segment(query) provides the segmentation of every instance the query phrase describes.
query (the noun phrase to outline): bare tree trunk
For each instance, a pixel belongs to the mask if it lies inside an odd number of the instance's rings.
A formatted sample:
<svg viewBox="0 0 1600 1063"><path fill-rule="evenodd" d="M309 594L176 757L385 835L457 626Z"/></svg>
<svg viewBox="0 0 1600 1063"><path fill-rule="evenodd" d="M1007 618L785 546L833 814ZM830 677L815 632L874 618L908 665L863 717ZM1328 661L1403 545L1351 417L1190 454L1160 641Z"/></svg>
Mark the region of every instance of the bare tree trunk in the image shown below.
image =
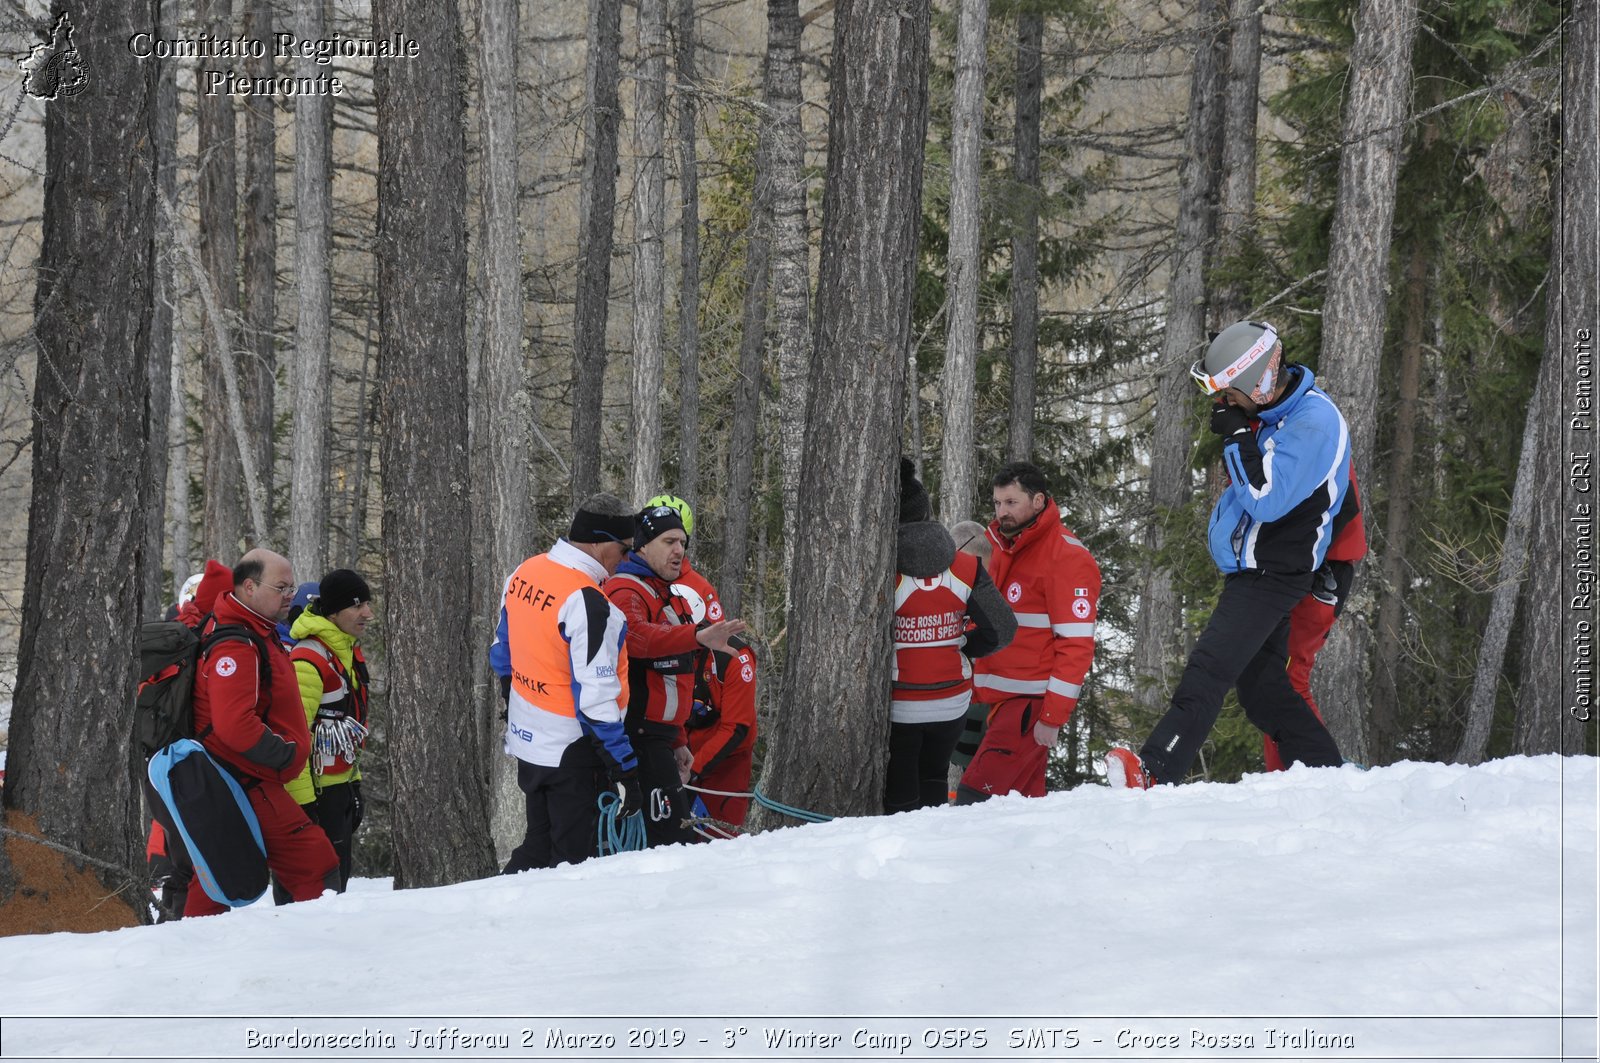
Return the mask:
<svg viewBox="0 0 1600 1063"><path fill-rule="evenodd" d="M970 518L976 490L976 457L973 434L978 339L977 300L981 267L980 234L981 210L980 193L988 0L960 0L954 91L952 107L949 243L946 282L950 303L943 380L942 478L940 516L947 526Z"/></svg>
<svg viewBox="0 0 1600 1063"><path fill-rule="evenodd" d="M579 264L573 331L575 365L572 424L572 496L574 503L599 489L603 385L607 356L606 341L618 150L621 0L591 0L585 80L584 138L578 246Z"/></svg>
<svg viewBox="0 0 1600 1063"><path fill-rule="evenodd" d="M814 359L801 480L808 508L806 533L795 546L795 569L808 575L794 587L779 718L772 731L762 779L762 790L780 801L830 815L870 814L880 810L889 723L883 710L889 691L894 534L897 518L897 466L920 208L923 148L926 131L930 4L896 0L842 0L836 11L830 127Z"/></svg>
<svg viewBox="0 0 1600 1063"><path fill-rule="evenodd" d="M1332 225L1319 367L1348 424L1360 481L1372 486L1377 480L1369 474L1378 408L1378 376L1384 342L1390 247L1402 137L1411 107L1411 53L1417 27L1416 0L1360 0L1344 113L1339 188ZM1313 678L1320 703L1322 690L1340 692L1327 706L1327 724L1347 758L1369 761L1365 706L1371 705L1368 665L1372 641L1370 619L1359 594L1333 630Z"/></svg>
<svg viewBox="0 0 1600 1063"><path fill-rule="evenodd" d="M1011 313L1011 387L1007 453L1012 460L1032 460L1033 422L1035 413L1038 317L1038 262L1040 179L1040 117L1043 77L1042 58L1043 17L1037 12L1024 10L1017 15L1016 83L1013 178L1019 187L1020 199L1012 248Z"/></svg>
<svg viewBox="0 0 1600 1063"><path fill-rule="evenodd" d="M1527 574L1528 542L1536 467L1543 456L1537 450L1540 421L1548 419L1552 398L1549 387L1559 376L1542 365L1535 390L1530 399L1498 573L1474 671L1474 679L1468 703L1466 725L1454 759L1469 764L1480 763L1486 756L1496 701L1500 691L1502 666L1521 586ZM1559 356L1559 349L1546 348L1544 362Z"/></svg>
<svg viewBox="0 0 1600 1063"><path fill-rule="evenodd" d="M151 286L152 306L148 360L149 380L149 484L166 499L146 508L144 585L140 593L150 617L159 613L168 599L162 580L162 562L168 527L167 510L178 505L177 494L187 492L187 473L168 482L172 443L183 444L181 365L174 341L175 303L172 226L176 223L170 212L155 210L152 217L155 239ZM159 62L153 112L154 154L158 197L171 208L175 204L177 159L177 95L175 62ZM157 28L158 37L175 32L179 22L175 1L156 4L162 25ZM188 574L187 530L185 526L183 551L174 550L172 562L175 592ZM187 514L187 497L182 507Z"/></svg>
<svg viewBox="0 0 1600 1063"><path fill-rule="evenodd" d="M717 585L727 617L743 617L744 591L749 584L750 533L757 492L754 476L768 307L771 209L770 140L765 125L758 139L754 185L743 273L744 288L738 370L733 389L727 484L724 494L725 532L721 577Z"/></svg>
<svg viewBox="0 0 1600 1063"><path fill-rule="evenodd" d="M382 355L380 361L385 617L388 636L389 750L394 784L392 814L397 888L430 886L488 876L496 869L482 767L487 756L472 703L470 656L483 651L470 630L472 583L470 536L461 512L471 478L467 450L467 402L464 94L439 88L461 85L464 76L457 8L453 0L380 0L374 6L373 29L378 38L402 31L417 42L428 63L375 63L379 158L377 260Z"/></svg>
<svg viewBox="0 0 1600 1063"><path fill-rule="evenodd" d="M921 382L918 361L918 343L912 343L906 355L907 384L906 389L906 424L907 440L901 451L916 467L916 474L920 480L923 475L924 432L921 415Z"/></svg>
<svg viewBox="0 0 1600 1063"><path fill-rule="evenodd" d="M152 0L77 0L71 8L80 28L73 38L79 65L63 62L65 76L81 73L89 79L87 91L44 108L45 170L42 229L34 306L37 370L32 405L32 469L18 670L10 728L4 806L32 815L45 837L101 861L130 869L123 902L135 908L149 899L135 886L143 882L134 757L129 748L139 621L155 608L142 599L145 567L160 563L147 552L146 508L160 505L147 454L151 401L149 367L154 266L158 64L138 61L118 34L83 28L160 25ZM8 899L16 887L9 860L0 854L0 899Z"/></svg>
<svg viewBox="0 0 1600 1063"><path fill-rule="evenodd" d="M1261 57L1261 0L1232 0L1222 123L1223 154L1217 227L1217 261L1224 264L1240 254L1248 244L1255 223L1257 119ZM1246 316L1250 310L1244 285L1240 279L1231 279L1217 286L1212 302L1212 320L1219 330Z"/></svg>
<svg viewBox="0 0 1600 1063"><path fill-rule="evenodd" d="M637 0L639 62L635 114L635 145L640 164L634 186L633 317L631 459L632 503L639 504L660 489L662 436L660 395L665 376L663 328L664 308L664 212L665 178L663 159L665 114L666 38L665 0Z"/></svg>
<svg viewBox="0 0 1600 1063"><path fill-rule="evenodd" d="M1412 493L1411 478L1415 460L1416 421L1428 297L1429 264L1426 246L1420 238L1411 253L1406 272L1397 402L1393 411L1394 435L1385 484L1388 497L1378 591L1379 596L1371 718L1371 754L1378 762L1392 761L1400 734L1398 675L1405 640L1404 619L1407 610L1404 565L1407 554Z"/></svg>
<svg viewBox="0 0 1600 1063"><path fill-rule="evenodd" d="M810 323L809 242L806 217L805 144L801 115L803 103L800 62L802 25L796 0L768 0L768 42L763 96L770 157L772 246L773 328L777 354L782 450L785 609L792 593L795 543L798 536L800 467L814 342Z"/></svg>
<svg viewBox="0 0 1600 1063"><path fill-rule="evenodd" d="M1568 577L1569 543L1576 538L1578 503L1586 505L1591 533L1594 526L1594 429L1574 431L1567 399L1555 397L1542 408L1529 406L1535 453L1524 601L1521 677L1513 741L1520 754L1562 753L1581 756L1593 727L1593 702L1581 717L1573 678L1580 663L1593 661L1579 656L1577 636L1585 636L1592 647L1597 618L1593 600L1574 602ZM1539 386L1546 396L1571 396L1571 369L1579 363L1580 344L1592 360L1597 309L1597 221L1600 217L1600 124L1595 71L1599 63L1595 0L1573 0L1563 43L1562 151L1553 189L1552 270L1546 305L1545 347ZM1570 482L1573 461L1554 460L1556 455L1582 457L1591 462L1586 490Z"/></svg>
<svg viewBox="0 0 1600 1063"><path fill-rule="evenodd" d="M331 331L331 97L309 92L295 96L295 273L298 290L293 383L293 435L289 545L291 562L302 580L318 579L328 567L328 476L330 467L327 425L331 408L329 370ZM323 0L296 0L295 31L301 41L323 38ZM295 64L296 76L314 76L314 60L302 59Z"/></svg>
<svg viewBox="0 0 1600 1063"><path fill-rule="evenodd" d="M700 298L700 230L697 148L697 94L695 0L680 0L676 14L676 66L678 82L679 158L681 205L679 308L680 427L679 468L676 493L695 506L699 502L699 455L701 450L699 357L700 337L698 313Z"/></svg>
<svg viewBox="0 0 1600 1063"><path fill-rule="evenodd" d="M220 321L203 325L203 380L204 505L201 534L204 554L231 563L236 560L245 544L242 478L238 441L232 435L224 402L224 360L233 360L239 307L237 273L238 266L237 199L234 98L225 94L206 95L202 90L198 97L198 172L201 264L215 292ZM198 22L211 39L232 39L231 0L198 0ZM215 338L220 335L226 343L219 345Z"/></svg>
<svg viewBox="0 0 1600 1063"><path fill-rule="evenodd" d="M488 522L488 557L476 586L476 632L491 629L497 614L503 581L529 553L535 488L530 426L537 415L524 372L521 231L519 220L517 69L518 0L480 0L478 44L482 129L482 276L486 319L478 412L488 441L486 489L481 507ZM487 764L494 839L498 853L509 854L525 825L525 806L515 778L514 759L495 755ZM474 686L486 748L493 748L501 706L497 684L489 682L484 654L477 653Z"/></svg>
<svg viewBox="0 0 1600 1063"><path fill-rule="evenodd" d="M276 98L268 93L246 97L245 179L243 191L242 314L243 349L246 353L241 374L253 451L257 456L256 474L266 494L262 509L265 535L270 536L274 525L274 416L275 396L277 200L276 185ZM246 0L245 37L264 42L273 41L271 0ZM245 64L249 77L272 79L275 75L274 48L265 46L260 58L249 58Z"/></svg>
<svg viewBox="0 0 1600 1063"><path fill-rule="evenodd" d="M1205 346L1207 250L1214 230L1220 144L1223 12L1218 0L1203 0L1195 10L1196 51L1192 72L1180 178L1178 221L1167 296L1167 318L1160 357L1150 456L1150 516L1144 535L1143 585L1138 608L1135 650L1136 700L1149 711L1159 711L1169 697L1183 653L1180 603L1169 571L1157 558L1165 543L1168 514L1189 502L1193 488L1189 458L1194 428L1189 367Z"/></svg>
<svg viewBox="0 0 1600 1063"><path fill-rule="evenodd" d="M167 485L167 521L171 546L173 584L172 597L174 601L183 583L195 567L191 540L190 471L186 416L187 395L184 380L186 343L175 338L170 353L168 421L169 457ZM175 269L167 275L175 281ZM169 232L168 251L172 250Z"/></svg>

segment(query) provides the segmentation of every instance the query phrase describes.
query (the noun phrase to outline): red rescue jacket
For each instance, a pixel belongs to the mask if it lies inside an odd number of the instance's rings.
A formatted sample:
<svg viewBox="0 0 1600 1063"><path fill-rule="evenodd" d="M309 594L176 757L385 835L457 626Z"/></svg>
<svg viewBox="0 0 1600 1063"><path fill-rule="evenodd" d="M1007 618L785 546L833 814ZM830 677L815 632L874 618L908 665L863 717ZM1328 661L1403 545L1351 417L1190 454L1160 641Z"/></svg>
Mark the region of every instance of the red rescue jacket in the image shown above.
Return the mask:
<svg viewBox="0 0 1600 1063"><path fill-rule="evenodd" d="M1013 608L1019 629L1009 646L974 662L974 700L994 704L1015 697L1042 697L1041 721L1060 727L1073 713L1092 662L1101 577L1097 564L1083 543L1063 525L1056 504L1049 497L1039 517L1013 540L1000 533L998 522L992 522L987 535L994 547L988 571L1001 594Z"/></svg>
<svg viewBox="0 0 1600 1063"><path fill-rule="evenodd" d="M293 664L279 641L275 623L247 608L230 592L217 597L213 609L214 621L206 626L235 624L250 628L265 646L271 681L266 691L260 688L260 645L241 639L227 639L215 645L200 666L195 683L193 708L195 732L205 735L201 744L216 758L246 775L266 781L286 782L298 776L306 762L310 748L309 734Z"/></svg>

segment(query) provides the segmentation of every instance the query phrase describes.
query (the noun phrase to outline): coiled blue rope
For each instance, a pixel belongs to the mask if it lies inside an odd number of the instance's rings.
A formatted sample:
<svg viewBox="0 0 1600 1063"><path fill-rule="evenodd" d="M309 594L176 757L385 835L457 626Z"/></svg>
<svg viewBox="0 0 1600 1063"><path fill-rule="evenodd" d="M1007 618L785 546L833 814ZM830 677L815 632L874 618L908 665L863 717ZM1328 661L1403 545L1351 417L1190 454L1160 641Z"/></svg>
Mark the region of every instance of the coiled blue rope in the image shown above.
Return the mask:
<svg viewBox="0 0 1600 1063"><path fill-rule="evenodd" d="M597 801L599 812L597 827L597 852L601 856L630 851L643 851L646 847L646 836L642 811L625 816L619 815L622 802L621 797L614 792L607 791L600 794Z"/></svg>

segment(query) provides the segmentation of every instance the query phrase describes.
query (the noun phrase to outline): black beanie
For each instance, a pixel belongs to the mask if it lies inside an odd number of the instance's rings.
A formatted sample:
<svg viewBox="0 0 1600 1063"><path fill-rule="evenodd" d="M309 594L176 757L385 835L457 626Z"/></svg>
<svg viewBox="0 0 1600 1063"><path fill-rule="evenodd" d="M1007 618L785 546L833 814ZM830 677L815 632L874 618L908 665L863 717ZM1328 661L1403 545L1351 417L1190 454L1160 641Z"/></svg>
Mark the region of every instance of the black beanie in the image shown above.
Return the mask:
<svg viewBox="0 0 1600 1063"><path fill-rule="evenodd" d="M682 518L677 509L671 506L661 505L644 509L635 517L634 550L641 548L648 542L670 530L684 530Z"/></svg>
<svg viewBox="0 0 1600 1063"><path fill-rule="evenodd" d="M349 607L371 601L371 594L367 583L360 575L350 569L337 569L329 572L320 581L315 612L327 618Z"/></svg>
<svg viewBox="0 0 1600 1063"><path fill-rule="evenodd" d="M900 494L899 523L921 522L930 520L932 515L930 499L925 489L915 476L915 464L909 459L902 457L900 468Z"/></svg>
<svg viewBox="0 0 1600 1063"><path fill-rule="evenodd" d="M635 517L630 514L609 514L587 510L580 507L574 514L566 537L569 542L591 544L610 542L624 543L634 535Z"/></svg>

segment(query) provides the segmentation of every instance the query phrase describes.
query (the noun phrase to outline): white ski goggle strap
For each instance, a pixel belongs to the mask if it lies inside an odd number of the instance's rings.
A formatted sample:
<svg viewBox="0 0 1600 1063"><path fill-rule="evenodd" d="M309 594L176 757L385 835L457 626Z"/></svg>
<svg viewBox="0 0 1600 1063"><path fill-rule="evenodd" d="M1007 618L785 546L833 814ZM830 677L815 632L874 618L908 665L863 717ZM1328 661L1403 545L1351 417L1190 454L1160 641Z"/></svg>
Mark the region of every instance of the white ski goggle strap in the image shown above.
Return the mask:
<svg viewBox="0 0 1600 1063"><path fill-rule="evenodd" d="M1229 365L1214 375L1205 373L1204 359L1195 362L1191 368L1191 376L1207 394L1214 394L1227 388L1259 359L1270 353L1278 342L1278 335L1271 325L1263 324L1263 334L1251 346Z"/></svg>

